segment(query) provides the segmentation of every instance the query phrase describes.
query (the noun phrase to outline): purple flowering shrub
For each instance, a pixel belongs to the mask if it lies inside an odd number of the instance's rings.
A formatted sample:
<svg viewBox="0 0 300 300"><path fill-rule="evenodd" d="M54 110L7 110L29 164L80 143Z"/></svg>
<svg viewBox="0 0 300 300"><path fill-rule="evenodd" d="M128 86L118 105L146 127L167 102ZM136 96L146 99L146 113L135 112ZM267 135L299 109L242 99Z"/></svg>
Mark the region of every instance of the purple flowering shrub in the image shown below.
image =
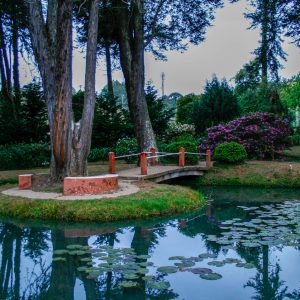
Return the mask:
<svg viewBox="0 0 300 300"><path fill-rule="evenodd" d="M209 149L213 150L221 143L234 141L243 145L249 157L265 158L266 157L274 157L274 153L288 148L289 144L289 136L291 132L288 120L276 117L272 114L263 112L256 112L231 121L224 125L215 126L207 129L207 138L203 139L199 147L201 153Z"/></svg>

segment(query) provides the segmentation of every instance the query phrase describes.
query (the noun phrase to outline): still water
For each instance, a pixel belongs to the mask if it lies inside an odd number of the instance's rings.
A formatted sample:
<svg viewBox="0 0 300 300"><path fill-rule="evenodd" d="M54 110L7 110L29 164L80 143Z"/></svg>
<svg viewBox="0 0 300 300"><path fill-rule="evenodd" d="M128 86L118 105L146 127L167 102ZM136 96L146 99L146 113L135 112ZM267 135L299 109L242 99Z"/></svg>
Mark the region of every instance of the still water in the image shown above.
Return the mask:
<svg viewBox="0 0 300 300"><path fill-rule="evenodd" d="M206 208L190 214L139 222L100 224L65 224L46 222L34 222L6 219L0 219L0 240L1 246L0 269L0 299L60 299L64 300L83 299L174 299L235 300L258 299L270 300L289 299L300 299L300 190L269 190L241 188L200 188L210 200Z"/></svg>

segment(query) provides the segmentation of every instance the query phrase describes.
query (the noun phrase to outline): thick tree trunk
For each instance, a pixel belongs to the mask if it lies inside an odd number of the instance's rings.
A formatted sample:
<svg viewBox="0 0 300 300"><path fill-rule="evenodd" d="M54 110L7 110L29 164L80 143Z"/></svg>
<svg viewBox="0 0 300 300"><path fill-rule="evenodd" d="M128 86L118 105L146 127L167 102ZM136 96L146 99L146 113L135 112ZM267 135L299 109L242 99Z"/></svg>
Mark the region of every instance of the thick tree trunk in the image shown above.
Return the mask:
<svg viewBox="0 0 300 300"><path fill-rule="evenodd" d="M115 98L114 97L113 83L112 74L112 66L111 62L110 45L109 43L106 39L105 44L106 61L107 79L108 92L110 96L111 97Z"/></svg>
<svg viewBox="0 0 300 300"><path fill-rule="evenodd" d="M99 0L92 0L91 3L88 34L86 63L85 84L84 105L82 117L79 127L75 128L73 136L72 162L71 175L87 175L87 158L90 151L93 121L95 106L95 79L96 71L97 49L98 24L99 18Z"/></svg>
<svg viewBox="0 0 300 300"><path fill-rule="evenodd" d="M38 0L28 1L29 21L29 29L32 43L35 55L41 75L47 103L52 153L50 172L51 181L60 181L70 174L72 125L72 109L71 105L72 101L72 0L52 0L48 2L48 10L47 23L44 22L41 2Z"/></svg>
<svg viewBox="0 0 300 300"><path fill-rule="evenodd" d="M17 112L19 110L20 100L20 85L19 66L19 52L18 47L19 49L19 43L18 26L15 19L13 19L12 22L12 41L13 61L13 75L14 91L14 95L16 107Z"/></svg>
<svg viewBox="0 0 300 300"><path fill-rule="evenodd" d="M128 17L128 10L122 8L125 4L120 1L116 3L121 7L119 11L119 37L120 57L121 65L125 79L129 107L134 123L135 131L140 151L148 151L152 147L156 147L155 137L150 118L144 92L145 78L144 55L144 0L136 0L133 10L132 16ZM130 18L132 22L128 22ZM132 34L132 27L134 32Z"/></svg>
<svg viewBox="0 0 300 300"><path fill-rule="evenodd" d="M268 83L268 30L269 20L268 16L269 0L263 0L262 7L262 19L261 38L262 38L261 43L261 52L260 59L262 74L262 82Z"/></svg>

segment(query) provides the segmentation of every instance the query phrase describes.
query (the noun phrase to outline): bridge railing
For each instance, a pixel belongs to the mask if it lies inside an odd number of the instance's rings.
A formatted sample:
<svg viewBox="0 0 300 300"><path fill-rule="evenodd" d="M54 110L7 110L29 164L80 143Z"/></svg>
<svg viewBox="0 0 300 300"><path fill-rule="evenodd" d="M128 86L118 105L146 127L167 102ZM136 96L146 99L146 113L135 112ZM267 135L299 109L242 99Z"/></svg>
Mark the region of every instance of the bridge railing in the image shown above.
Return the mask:
<svg viewBox="0 0 300 300"><path fill-rule="evenodd" d="M149 152L145 152L130 154L126 155L116 156L114 152L109 152L109 174L116 174L116 159L123 159L127 158L138 157L140 162L141 175L148 175L148 161L150 160L150 166L156 166L159 158L171 156L179 156L178 163L179 167L185 167L185 155L204 156L207 169L212 167L211 154L211 150L207 150L206 153L190 152L186 152L182 146L178 152L173 153L165 152L158 152L155 148L151 148Z"/></svg>

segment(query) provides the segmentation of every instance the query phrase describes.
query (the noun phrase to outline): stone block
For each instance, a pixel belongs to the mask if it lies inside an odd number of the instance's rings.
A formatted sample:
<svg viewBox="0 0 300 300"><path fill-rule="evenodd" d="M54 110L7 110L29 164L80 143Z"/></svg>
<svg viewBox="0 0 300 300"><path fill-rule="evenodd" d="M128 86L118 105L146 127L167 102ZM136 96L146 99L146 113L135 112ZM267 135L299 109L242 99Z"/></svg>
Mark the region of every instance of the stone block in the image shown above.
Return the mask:
<svg viewBox="0 0 300 300"><path fill-rule="evenodd" d="M32 176L34 175L30 174L23 174L18 176L18 184L19 190L30 189L31 189L32 185Z"/></svg>
<svg viewBox="0 0 300 300"><path fill-rule="evenodd" d="M118 175L111 174L107 175L88 177L66 177L64 180L64 192L63 192L65 196L75 195L95 195L109 193L116 191L118 188Z"/></svg>

